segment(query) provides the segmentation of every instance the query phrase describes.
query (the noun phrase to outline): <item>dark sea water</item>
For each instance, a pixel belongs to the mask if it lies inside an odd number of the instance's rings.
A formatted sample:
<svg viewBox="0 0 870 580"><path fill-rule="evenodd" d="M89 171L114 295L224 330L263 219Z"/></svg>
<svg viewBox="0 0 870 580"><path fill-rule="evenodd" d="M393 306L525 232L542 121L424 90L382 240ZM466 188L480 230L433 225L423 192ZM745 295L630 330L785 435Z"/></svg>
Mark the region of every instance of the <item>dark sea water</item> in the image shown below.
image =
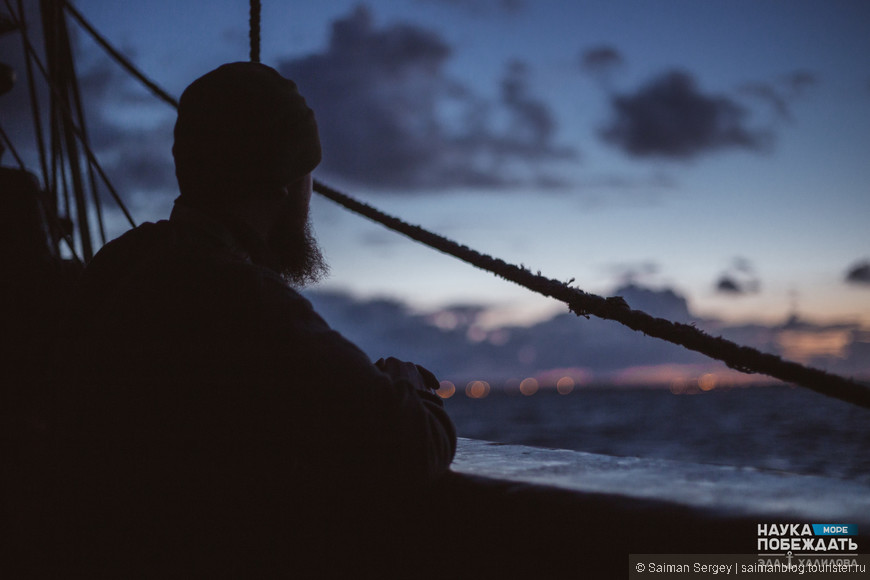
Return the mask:
<svg viewBox="0 0 870 580"><path fill-rule="evenodd" d="M542 389L532 396L508 393L495 389L484 399L470 399L460 392L444 402L461 437L545 447L570 449L619 456L659 458L701 463L746 466L847 479L870 484L870 411L802 389L782 386L770 386L701 392L691 395L675 395L665 389L625 389L583 388L562 396L551 389Z"/></svg>

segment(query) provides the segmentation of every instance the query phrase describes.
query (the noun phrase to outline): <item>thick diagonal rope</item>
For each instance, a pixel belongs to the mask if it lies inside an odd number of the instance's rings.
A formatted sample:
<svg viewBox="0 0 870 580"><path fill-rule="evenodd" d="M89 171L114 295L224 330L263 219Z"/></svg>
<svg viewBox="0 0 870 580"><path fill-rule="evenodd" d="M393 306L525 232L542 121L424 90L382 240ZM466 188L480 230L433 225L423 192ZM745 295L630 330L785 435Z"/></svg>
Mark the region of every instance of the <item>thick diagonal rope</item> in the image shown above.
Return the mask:
<svg viewBox="0 0 870 580"><path fill-rule="evenodd" d="M643 311L631 309L621 297L604 298L572 287L565 283L536 274L526 269L480 253L468 247L384 213L371 206L356 200L320 182L315 182L314 190L332 201L421 243L543 295L552 297L567 304L570 310L579 316L595 315L600 318L616 321L634 330L696 351L723 362L730 367L745 373L760 373L808 388L817 392L865 407L870 408L870 389L848 379L815 368L807 367L749 347L742 346L720 337L713 337L693 326L653 317Z"/></svg>
<svg viewBox="0 0 870 580"><path fill-rule="evenodd" d="M533 273L527 269L481 253L416 225L412 225L346 195L320 182L314 181L314 191L350 210L428 246L536 292L565 302L571 311L580 316L594 315L600 318L616 321L632 329L704 354L744 373L759 373L808 388L819 393L870 409L870 389L852 380L817 369L786 360L750 347L742 346L720 337L713 337L693 326L653 317L644 312L631 309L621 297L605 298L584 292L565 283ZM176 99L160 97L165 101L177 108ZM135 76L141 80L145 77L137 71ZM100 45L108 45L103 38ZM88 30L97 37L96 31ZM117 51L109 51L110 56Z"/></svg>

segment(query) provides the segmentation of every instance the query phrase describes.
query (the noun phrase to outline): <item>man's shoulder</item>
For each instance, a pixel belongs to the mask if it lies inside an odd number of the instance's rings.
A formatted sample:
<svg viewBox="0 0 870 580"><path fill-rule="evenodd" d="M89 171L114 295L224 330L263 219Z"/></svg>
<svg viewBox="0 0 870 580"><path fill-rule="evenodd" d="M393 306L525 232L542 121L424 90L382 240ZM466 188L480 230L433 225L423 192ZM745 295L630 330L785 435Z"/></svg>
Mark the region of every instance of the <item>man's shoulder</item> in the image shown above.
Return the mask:
<svg viewBox="0 0 870 580"><path fill-rule="evenodd" d="M171 222L144 223L104 247L89 265L77 288L74 308L76 315L89 321L87 326L102 329L118 329L110 336L132 336L143 328L169 342L171 337L200 336L206 344L219 339L228 341L240 349L245 341L262 346L264 341L279 342L293 341L318 342L332 334L329 326L314 310L310 302L274 272L226 251L191 245Z"/></svg>
<svg viewBox="0 0 870 580"><path fill-rule="evenodd" d="M197 277L209 277L208 272L223 271L223 275L256 276L258 268L246 260L245 256L234 252L228 246L216 243L184 225L167 219L156 222L146 222L130 230L103 246L86 268L86 278L120 279L129 276L147 277L142 281L148 283L147 276L166 274L176 276L177 284L183 284L188 274Z"/></svg>
<svg viewBox="0 0 870 580"><path fill-rule="evenodd" d="M161 221L156 223L147 222L140 225L104 245L87 265L84 274L84 280L89 283L95 283L104 282L136 267L141 261L144 256L155 255L155 246L159 244L161 239L166 239L169 233L168 222Z"/></svg>
<svg viewBox="0 0 870 580"><path fill-rule="evenodd" d="M105 244L96 254L88 266L110 260L115 260L121 258L128 258L139 251L146 251L152 245L168 238L171 229L168 221L163 220L156 222L145 222L132 229L125 232L118 237Z"/></svg>

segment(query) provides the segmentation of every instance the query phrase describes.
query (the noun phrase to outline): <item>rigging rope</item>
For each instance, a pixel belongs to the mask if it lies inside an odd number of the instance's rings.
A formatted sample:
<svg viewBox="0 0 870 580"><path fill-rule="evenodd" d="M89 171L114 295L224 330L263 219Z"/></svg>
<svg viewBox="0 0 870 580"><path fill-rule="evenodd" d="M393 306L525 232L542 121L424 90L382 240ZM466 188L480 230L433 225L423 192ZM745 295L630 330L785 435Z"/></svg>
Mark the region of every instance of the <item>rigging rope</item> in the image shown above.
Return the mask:
<svg viewBox="0 0 870 580"><path fill-rule="evenodd" d="M712 337L692 325L671 322L630 308L621 297L604 298L572 287L568 284L533 273L527 269L481 253L418 226L409 224L335 190L316 180L313 189L328 199L421 243L543 295L563 301L575 315L587 317L591 315L619 322L633 330L685 347L721 361L732 368L748 374L760 373L808 388L817 392L865 407L870 408L870 389L843 377L785 360L780 357L737 344L721 337Z"/></svg>
<svg viewBox="0 0 870 580"><path fill-rule="evenodd" d="M423 244L541 294L565 302L571 311L580 316L594 315L600 318L616 321L634 330L696 351L723 362L730 367L745 373L761 373L857 405L870 409L870 389L852 380L817 369L786 360L750 347L742 346L721 337L712 337L692 325L676 323L633 309L620 297L605 298L584 292L565 283L533 273L527 269L481 253L416 225L412 225L359 201L315 180L314 191L350 210ZM154 92L165 101L177 108L177 102L161 90ZM109 44L91 28L87 29L104 48ZM133 75L148 86L157 86L137 71ZM110 55L117 56L117 51L107 49Z"/></svg>
<svg viewBox="0 0 870 580"><path fill-rule="evenodd" d="M42 22L45 39L45 52L49 75L47 80L52 89L52 102L58 106L53 109L51 119L52 127L57 129L61 138L62 156L68 169L78 225L78 237L84 258L88 261L93 257L93 245L86 189L86 177L81 168L79 149L87 140L82 126L77 127L83 134L79 137L73 129L78 124L72 113L74 102L73 78L75 74L66 19L60 4L51 0L42 2L41 9ZM68 109L71 115L63 115L63 109Z"/></svg>
<svg viewBox="0 0 870 580"><path fill-rule="evenodd" d="M250 0L249 32L250 48L250 62L260 63L260 31L261 9L261 4L260 0Z"/></svg>
<svg viewBox="0 0 870 580"><path fill-rule="evenodd" d="M34 124L34 131L36 135L43 181L42 187L47 189L48 183L48 167L46 149L44 141L41 118L39 111L38 102L31 59L25 49L25 66L27 74L28 85ZM27 28L27 25L23 3L23 0L18 0L18 19L20 24L22 37L22 46L24 46L24 34ZM11 5L7 0L6 5L11 14Z"/></svg>
<svg viewBox="0 0 870 580"><path fill-rule="evenodd" d="M176 99L171 96L164 90L155 83L146 77L125 57L119 52L102 37L70 2L64 0L63 5L80 25L128 72L146 86L154 95L177 108L178 104Z"/></svg>
<svg viewBox="0 0 870 580"><path fill-rule="evenodd" d="M66 242L69 250L74 261L79 265L83 264L75 249L74 243L69 234L65 232L56 211L52 211L53 207L48 201L48 197L45 193L44 188L39 188L38 198L40 203L46 211L50 221L50 227ZM10 138L0 124L0 137L6 143L21 171L27 171L26 166L14 146Z"/></svg>
<svg viewBox="0 0 870 580"><path fill-rule="evenodd" d="M74 103L78 126L80 127L85 142L90 143L87 129L77 74L74 73L75 62L71 54L68 54L68 65L71 71L69 77L73 103ZM102 244L106 244L107 240L102 208L99 198L97 183L94 173L94 167L92 163L87 164L89 187L92 200L92 205L94 209ZM65 45L69 45L68 41Z"/></svg>
<svg viewBox="0 0 870 580"><path fill-rule="evenodd" d="M22 31L26 51L30 54L46 81L53 94L58 98L58 104L62 114L69 120L71 128L81 144L86 155L90 163L92 163L97 172L105 184L111 195L118 205L128 222L132 227L136 227L136 224L119 195L103 170L86 140L80 129L76 124L72 113L68 107L63 103L58 90L51 82L51 77L43 64L39 58L25 31Z"/></svg>
<svg viewBox="0 0 870 580"><path fill-rule="evenodd" d="M24 170L25 166L22 159L18 153L7 133L6 133L1 124L0 125L0 137L6 144L8 149L12 154L18 165L20 169Z"/></svg>
<svg viewBox="0 0 870 580"><path fill-rule="evenodd" d="M42 183L38 193L38 198L49 220L49 229L53 242L62 239L66 244L72 258L77 264L82 265L83 261L78 254L70 234L61 222L58 210L57 200L47 195L49 174L47 164L47 160L40 116L30 53L26 50L29 41L26 36L27 30L23 0L18 0L17 4L18 10L17 14L13 9L10 0L4 0L11 19L16 25L22 37L22 45L25 49L25 57L29 94L34 117L34 131L36 135L42 173ZM0 133L7 144L21 170L26 171L26 167L8 135L0 125ZM54 244L55 251L59 251L59 245Z"/></svg>

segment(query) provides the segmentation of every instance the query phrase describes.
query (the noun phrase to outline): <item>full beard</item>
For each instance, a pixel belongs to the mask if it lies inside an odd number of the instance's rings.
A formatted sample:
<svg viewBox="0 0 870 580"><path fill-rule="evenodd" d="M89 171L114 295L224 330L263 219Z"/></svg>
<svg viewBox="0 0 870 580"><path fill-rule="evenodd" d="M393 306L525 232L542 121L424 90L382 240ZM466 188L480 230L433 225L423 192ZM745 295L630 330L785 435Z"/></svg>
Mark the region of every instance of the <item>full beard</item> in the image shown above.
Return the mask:
<svg viewBox="0 0 870 580"><path fill-rule="evenodd" d="M285 220L280 220L270 232L266 241L269 249L271 266L288 284L297 287L302 287L319 282L328 274L329 270L318 244L313 234L310 220L306 220L302 228Z"/></svg>

